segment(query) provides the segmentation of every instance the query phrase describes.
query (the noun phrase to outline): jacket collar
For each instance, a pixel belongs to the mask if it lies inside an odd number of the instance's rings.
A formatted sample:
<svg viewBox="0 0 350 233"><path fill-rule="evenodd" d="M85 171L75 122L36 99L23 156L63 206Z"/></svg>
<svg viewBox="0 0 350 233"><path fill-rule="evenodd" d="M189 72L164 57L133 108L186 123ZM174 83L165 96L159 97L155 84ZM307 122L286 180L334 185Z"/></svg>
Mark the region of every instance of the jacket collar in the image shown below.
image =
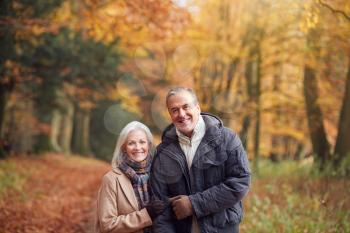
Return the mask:
<svg viewBox="0 0 350 233"><path fill-rule="evenodd" d="M208 142L216 142L216 144L220 143L219 140L223 125L222 121L217 117L208 113L201 113L201 117L202 116L205 123L205 134L202 140ZM166 127L166 128L163 133L162 138L162 142L166 144L176 142L178 141L178 136L177 134L175 125L173 123Z"/></svg>
<svg viewBox="0 0 350 233"><path fill-rule="evenodd" d="M115 167L114 169L113 167L113 172L117 174L118 184L123 192L124 194L127 198L130 204L135 210L139 210L138 203L136 196L131 183L130 179L117 167Z"/></svg>
<svg viewBox="0 0 350 233"><path fill-rule="evenodd" d="M225 158L225 156L220 156L216 153L211 153L209 152L222 145L223 141L224 140L222 136L224 128L222 121L218 117L205 113L201 113L205 124L205 134L200 143L194 156L192 164L193 167L202 167L204 163L215 164L220 164ZM186 173L187 168L186 161L183 157L184 156L179 143L178 138L174 124L170 124L164 131L162 137L162 142L160 145L160 151L165 155L175 160L179 163Z"/></svg>
<svg viewBox="0 0 350 233"><path fill-rule="evenodd" d="M201 140L205 133L205 124L202 116L200 114L200 116L196 125L193 131L192 137L190 138L183 134L176 128L176 132L180 144L191 145L192 142Z"/></svg>

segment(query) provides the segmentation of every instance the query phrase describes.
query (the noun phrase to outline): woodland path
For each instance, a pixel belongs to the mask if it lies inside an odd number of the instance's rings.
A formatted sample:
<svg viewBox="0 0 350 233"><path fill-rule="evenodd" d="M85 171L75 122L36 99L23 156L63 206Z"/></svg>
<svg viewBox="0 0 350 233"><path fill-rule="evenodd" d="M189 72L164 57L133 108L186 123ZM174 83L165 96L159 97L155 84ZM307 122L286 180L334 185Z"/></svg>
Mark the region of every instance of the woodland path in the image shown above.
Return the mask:
<svg viewBox="0 0 350 233"><path fill-rule="evenodd" d="M71 232L92 232L93 224L96 195L103 174L109 170L110 166L106 163L92 159L75 156L69 156L58 154L46 154L48 155L37 157L19 157L11 158L6 160L7 166L13 168L8 175L13 177L12 181L18 183L15 187L6 191L0 198L0 232L6 233L21 232L37 233L44 232L66 233Z"/></svg>

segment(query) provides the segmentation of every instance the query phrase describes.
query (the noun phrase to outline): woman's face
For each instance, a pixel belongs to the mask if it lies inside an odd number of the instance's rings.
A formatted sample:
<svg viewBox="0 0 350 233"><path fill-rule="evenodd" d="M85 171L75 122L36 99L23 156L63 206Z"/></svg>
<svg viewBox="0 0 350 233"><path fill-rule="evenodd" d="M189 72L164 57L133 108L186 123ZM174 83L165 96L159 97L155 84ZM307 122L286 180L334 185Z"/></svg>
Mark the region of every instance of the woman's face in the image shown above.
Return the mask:
<svg viewBox="0 0 350 233"><path fill-rule="evenodd" d="M143 161L147 157L149 150L149 145L146 134L143 130L132 130L128 135L126 140L125 145L126 154L133 160L137 162L139 162Z"/></svg>

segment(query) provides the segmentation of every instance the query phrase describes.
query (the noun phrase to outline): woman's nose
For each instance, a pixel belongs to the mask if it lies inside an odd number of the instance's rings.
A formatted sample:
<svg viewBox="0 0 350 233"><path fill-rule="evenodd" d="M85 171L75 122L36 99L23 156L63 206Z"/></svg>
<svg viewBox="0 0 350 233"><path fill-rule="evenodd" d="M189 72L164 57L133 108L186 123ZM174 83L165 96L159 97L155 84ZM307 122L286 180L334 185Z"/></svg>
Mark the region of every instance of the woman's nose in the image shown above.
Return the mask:
<svg viewBox="0 0 350 233"><path fill-rule="evenodd" d="M141 147L140 143L136 143L135 147L136 149L140 149Z"/></svg>

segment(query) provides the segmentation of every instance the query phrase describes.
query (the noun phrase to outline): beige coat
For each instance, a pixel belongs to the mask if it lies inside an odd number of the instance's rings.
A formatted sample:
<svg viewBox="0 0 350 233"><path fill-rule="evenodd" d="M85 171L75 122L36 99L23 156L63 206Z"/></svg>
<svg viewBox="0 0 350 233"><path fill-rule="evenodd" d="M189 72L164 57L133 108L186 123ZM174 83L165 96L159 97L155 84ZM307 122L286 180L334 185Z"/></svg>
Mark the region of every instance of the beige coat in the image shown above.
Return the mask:
<svg viewBox="0 0 350 233"><path fill-rule="evenodd" d="M104 175L100 189L98 193L97 204L97 215L95 227L95 232L100 233L104 232L115 233L133 232L138 233L144 231L141 229L152 225L152 221L146 209L139 210L136 196L132 187L131 181L129 179L120 169L115 169L110 171Z"/></svg>

